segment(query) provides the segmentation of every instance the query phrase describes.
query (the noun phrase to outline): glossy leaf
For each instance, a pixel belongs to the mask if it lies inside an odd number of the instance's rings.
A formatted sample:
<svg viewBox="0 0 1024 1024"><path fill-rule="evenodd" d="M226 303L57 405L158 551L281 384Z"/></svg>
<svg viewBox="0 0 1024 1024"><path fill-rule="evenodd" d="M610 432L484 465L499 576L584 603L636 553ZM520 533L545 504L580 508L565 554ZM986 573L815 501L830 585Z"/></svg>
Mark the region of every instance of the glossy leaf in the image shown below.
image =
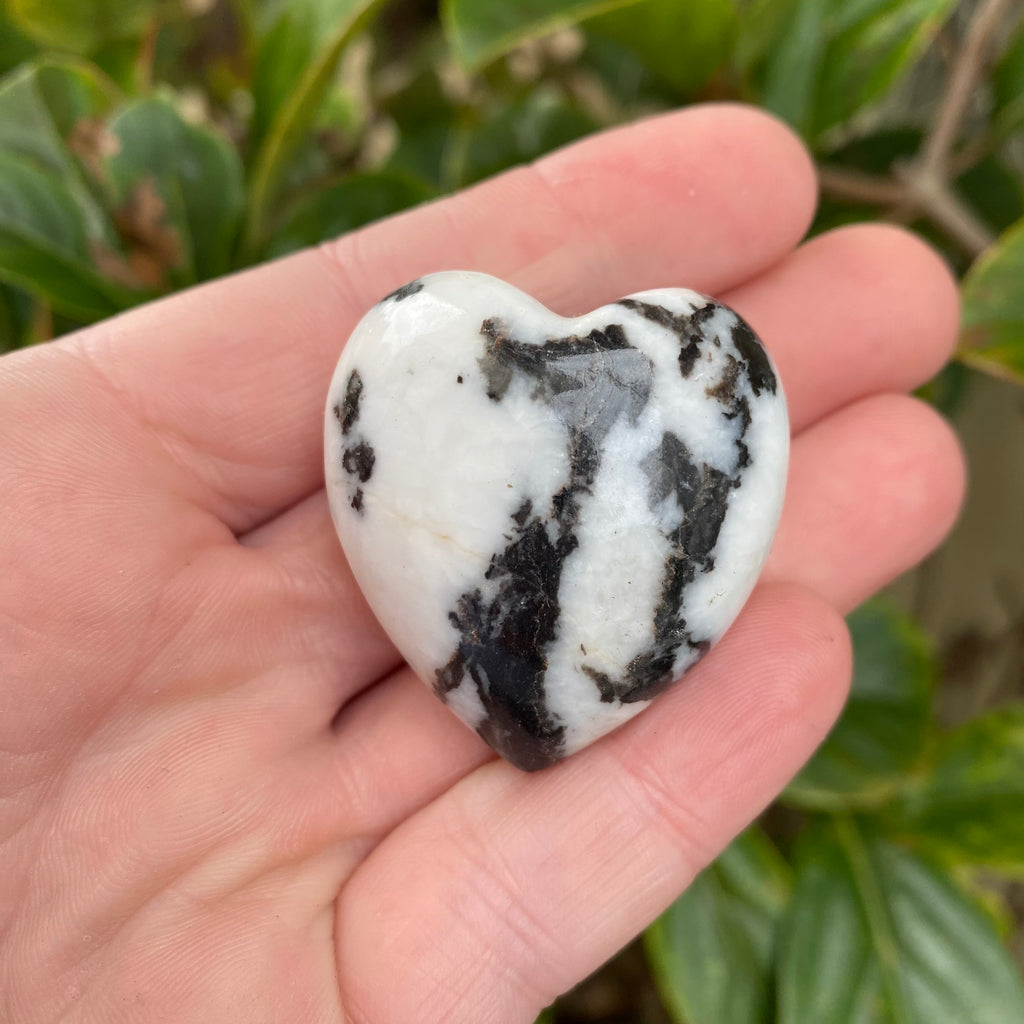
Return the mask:
<svg viewBox="0 0 1024 1024"><path fill-rule="evenodd" d="M776 925L789 897L790 873L780 854L756 826L739 837L647 931L645 938L648 957L659 991L674 1020L688 1024L721 1024L727 1020L751 1024L765 1019L770 1003Z"/></svg>
<svg viewBox="0 0 1024 1024"><path fill-rule="evenodd" d="M418 124L414 122L403 127L396 147L386 165L389 171L407 174L429 183L432 187L446 191L450 189L451 176L446 161L446 155L449 151L456 132L450 118L433 118Z"/></svg>
<svg viewBox="0 0 1024 1024"><path fill-rule="evenodd" d="M777 1024L882 1024L881 1001L880 969L856 877L843 849L832 829L822 826L805 837L800 847L793 896L780 924L777 957ZM876 892L869 892L873 907L885 899ZM908 1024L906 1017L895 1017L902 1024Z"/></svg>
<svg viewBox="0 0 1024 1024"><path fill-rule="evenodd" d="M963 307L960 358L971 365L1002 377L1024 383L1024 286L1024 221L1020 221L1006 232L971 268L964 281L962 289Z"/></svg>
<svg viewBox="0 0 1024 1024"><path fill-rule="evenodd" d="M37 45L19 30L12 20L2 1L0 0L0 75L4 75L18 65L32 59L38 51Z"/></svg>
<svg viewBox="0 0 1024 1024"><path fill-rule="evenodd" d="M990 156L979 162L959 176L953 184L954 189L996 233L1002 232L1024 216L1024 176L1012 170L998 157Z"/></svg>
<svg viewBox="0 0 1024 1024"><path fill-rule="evenodd" d="M157 0L6 0L8 9L15 24L28 35L45 45L80 53L87 53L109 40L142 34L157 7Z"/></svg>
<svg viewBox="0 0 1024 1024"><path fill-rule="evenodd" d="M933 40L955 4L955 0L778 0L770 4L755 4L755 16L741 18L741 32L759 36L753 40L741 38L738 45L740 59L750 65L754 98L787 120L812 140L877 100L903 72L907 70Z"/></svg>
<svg viewBox="0 0 1024 1024"><path fill-rule="evenodd" d="M598 14L634 4L639 0L516 0L441 0L441 19L454 56L466 70L474 71L524 43Z"/></svg>
<svg viewBox="0 0 1024 1024"><path fill-rule="evenodd" d="M268 248L267 256L275 257L334 238L368 223L424 201L436 194L429 186L412 177L391 172L354 175L324 190L307 195L295 207L283 226L273 237Z"/></svg>
<svg viewBox="0 0 1024 1024"><path fill-rule="evenodd" d="M182 286L226 273L230 268L244 201L243 171L235 148L215 131L185 121L170 102L159 97L133 102L110 122L110 130L117 143L116 150L105 163L120 219L135 247L136 261L144 260L149 284L157 288L169 283Z"/></svg>
<svg viewBox="0 0 1024 1024"><path fill-rule="evenodd" d="M993 77L994 105L994 120L998 133L1003 136L1008 136L1024 127L1024 21L1022 21L994 69Z"/></svg>
<svg viewBox="0 0 1024 1024"><path fill-rule="evenodd" d="M585 47L579 58L580 68L593 73L607 92L623 110L657 109L665 103L665 81L650 71L636 53L612 39L593 32L588 32Z"/></svg>
<svg viewBox="0 0 1024 1024"><path fill-rule="evenodd" d="M813 130L816 135L841 122L858 110L878 99L901 73L907 70L935 40L942 26L956 5L956 0L862 0L858 4L844 0L833 9L834 32L823 67L815 103Z"/></svg>
<svg viewBox="0 0 1024 1024"><path fill-rule="evenodd" d="M251 86L254 107L250 130L250 146L257 148L266 135L274 119L302 78L304 71L313 58L324 33L321 16L322 5L310 0L301 0L280 10L276 19L261 38L256 56Z"/></svg>
<svg viewBox="0 0 1024 1024"><path fill-rule="evenodd" d="M110 107L110 95L101 81L84 67L47 64L28 68L0 82L0 277L47 299L56 310L85 321L107 316L138 301L140 293L110 279L113 274L123 282L131 275L120 255L117 238L88 171L97 167L107 140L102 120Z"/></svg>
<svg viewBox="0 0 1024 1024"><path fill-rule="evenodd" d="M35 308L35 304L29 295L22 290L0 283L0 354L19 347L28 341Z"/></svg>
<svg viewBox="0 0 1024 1024"><path fill-rule="evenodd" d="M1024 702L992 711L944 736L938 744L931 767L888 813L890 826L911 840L964 862L1024 874Z"/></svg>
<svg viewBox="0 0 1024 1024"><path fill-rule="evenodd" d="M946 364L940 372L914 392L915 396L929 402L945 417L952 419L959 413L972 389L972 385L975 376L971 370L962 363L954 361Z"/></svg>
<svg viewBox="0 0 1024 1024"><path fill-rule="evenodd" d="M322 0L330 4L327 16L322 15L309 21L288 46L291 57L281 84L265 87L266 95L279 97L281 103L266 120L266 126L254 158L248 198L248 218L245 231L245 252L254 257L267 231L272 206L276 201L287 161L313 122L331 82L345 46L380 4L382 0ZM316 36L311 56L294 59L294 53L306 53L303 32L311 29ZM300 8L289 6L281 17L289 18ZM295 79L288 77L301 66L301 75Z"/></svg>
<svg viewBox="0 0 1024 1024"><path fill-rule="evenodd" d="M756 93L758 102L806 133L810 133L814 120L814 102L828 41L825 29L826 5L818 0L790 0L790 15L777 26L780 33L775 45L768 49L763 74L763 83Z"/></svg>
<svg viewBox="0 0 1024 1024"><path fill-rule="evenodd" d="M582 137L596 128L595 122L576 105L552 88L536 88L520 101L499 105L488 111L478 121L468 123L450 132L444 158L445 183L451 188L462 187L515 165L535 159L544 153Z"/></svg>
<svg viewBox="0 0 1024 1024"><path fill-rule="evenodd" d="M444 59L439 39L427 39L409 59L409 77L403 88L386 98L381 109L396 127L398 134L397 143L387 162L387 169L411 175L439 188L446 187L444 160L450 137L455 129L458 115L442 86L439 69Z"/></svg>
<svg viewBox="0 0 1024 1024"><path fill-rule="evenodd" d="M929 728L930 698L934 669L923 635L908 617L883 601L874 601L863 606L847 618L854 647L854 673L851 693L843 713L821 748L786 790L787 801L809 808L830 809L878 804L905 782L906 776L922 755Z"/></svg>
<svg viewBox="0 0 1024 1024"><path fill-rule="evenodd" d="M986 914L946 873L931 863L866 832L846 818L812 831L801 845L793 897L780 928L777 983L779 1024L990 1024L1024 1019L1024 982Z"/></svg>
<svg viewBox="0 0 1024 1024"><path fill-rule="evenodd" d="M703 0L699 3L681 4L676 0L644 0L639 5L599 15L586 23L588 31L608 37L636 54L647 67L681 95L691 95L701 88L725 62L731 50L739 22L732 0Z"/></svg>
<svg viewBox="0 0 1024 1024"><path fill-rule="evenodd" d="M0 151L59 177L79 207L90 238L112 244L113 240L105 213L88 181L87 168L95 166L106 141L102 123L115 102L111 87L85 64L46 63L30 65L0 82Z"/></svg>
<svg viewBox="0 0 1024 1024"><path fill-rule="evenodd" d="M92 266L94 255L89 246L84 223L74 198L61 180L54 175L35 169L5 153L0 153L0 278L46 298L57 308L85 320L102 318L130 305L130 296L104 278Z"/></svg>

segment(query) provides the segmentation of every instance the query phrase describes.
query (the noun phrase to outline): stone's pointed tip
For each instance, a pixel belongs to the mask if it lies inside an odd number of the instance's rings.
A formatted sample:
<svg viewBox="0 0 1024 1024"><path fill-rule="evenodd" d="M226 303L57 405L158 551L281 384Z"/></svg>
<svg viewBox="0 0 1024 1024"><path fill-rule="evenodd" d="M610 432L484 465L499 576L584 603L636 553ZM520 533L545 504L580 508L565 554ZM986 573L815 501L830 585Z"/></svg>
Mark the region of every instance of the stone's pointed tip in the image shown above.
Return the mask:
<svg viewBox="0 0 1024 1024"><path fill-rule="evenodd" d="M539 772L558 764L565 760L566 755L546 755L522 750L514 746L508 747L489 745L505 760L521 771L532 773Z"/></svg>
<svg viewBox="0 0 1024 1024"><path fill-rule="evenodd" d="M789 446L785 402L770 359L748 325L723 305L684 289L646 291L568 321L498 279L471 272L443 272L418 279L395 291L363 318L339 362L328 400L326 468L332 512L351 567L372 607L402 653L448 705L507 760L527 772L549 767L632 717L702 657L737 615L761 570L781 509Z"/></svg>

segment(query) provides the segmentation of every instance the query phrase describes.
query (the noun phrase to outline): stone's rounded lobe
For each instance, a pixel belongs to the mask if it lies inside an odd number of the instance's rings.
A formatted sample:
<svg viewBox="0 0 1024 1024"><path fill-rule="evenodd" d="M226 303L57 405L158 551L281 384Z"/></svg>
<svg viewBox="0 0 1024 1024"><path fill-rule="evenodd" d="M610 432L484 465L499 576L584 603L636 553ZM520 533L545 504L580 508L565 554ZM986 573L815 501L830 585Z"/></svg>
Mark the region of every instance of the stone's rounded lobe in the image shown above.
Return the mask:
<svg viewBox="0 0 1024 1024"><path fill-rule="evenodd" d="M330 388L325 429L326 480L332 515L354 575L380 621L414 669L456 713L502 755L523 769L538 769L575 752L632 717L704 655L738 615L763 566L782 508L790 439L785 402L772 362L751 329L731 310L687 289L662 289L636 294L577 318L561 318L503 281L478 273L445 271L411 282L384 299L361 320L343 353Z"/></svg>

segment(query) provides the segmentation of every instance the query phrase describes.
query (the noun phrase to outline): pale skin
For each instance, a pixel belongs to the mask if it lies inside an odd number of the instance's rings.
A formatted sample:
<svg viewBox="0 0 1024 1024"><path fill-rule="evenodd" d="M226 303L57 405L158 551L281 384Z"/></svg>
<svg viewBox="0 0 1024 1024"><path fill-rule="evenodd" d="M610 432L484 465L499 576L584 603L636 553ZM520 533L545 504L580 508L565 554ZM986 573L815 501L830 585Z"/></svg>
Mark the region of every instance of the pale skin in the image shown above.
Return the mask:
<svg viewBox="0 0 1024 1024"><path fill-rule="evenodd" d="M952 525L963 491L963 466L954 436L934 411L903 393L932 376L949 356L958 324L955 284L936 255L907 233L878 225L847 228L799 245L815 206L814 170L798 142L778 123L744 107L697 107L606 133L475 188L292 258L176 297L0 362L0 1021L25 1023L524 1024L638 933L770 802L821 741L842 706L851 671L843 614L934 548ZM774 354L788 395L795 442L784 519L761 584L726 638L685 681L627 726L559 766L528 776L500 761L408 671L365 605L336 541L322 488L321 421L327 382L348 332L376 299L415 276L451 267L483 270L507 279L563 314L576 314L635 290L678 284L716 294L748 319Z"/></svg>

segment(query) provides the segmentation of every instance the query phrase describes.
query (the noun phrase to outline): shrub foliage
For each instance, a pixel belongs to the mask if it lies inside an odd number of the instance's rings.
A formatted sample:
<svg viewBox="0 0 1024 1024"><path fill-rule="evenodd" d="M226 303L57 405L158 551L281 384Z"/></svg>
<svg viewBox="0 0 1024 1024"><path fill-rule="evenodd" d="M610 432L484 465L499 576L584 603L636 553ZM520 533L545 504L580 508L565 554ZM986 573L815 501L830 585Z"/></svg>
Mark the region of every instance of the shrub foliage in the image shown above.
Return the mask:
<svg viewBox="0 0 1024 1024"><path fill-rule="evenodd" d="M858 220L885 218L914 226L939 247L962 278L963 328L958 361L924 393L947 405L976 371L1024 383L1024 14L1016 0L443 0L441 4L372 0L0 0L0 350L31 344L184 287L325 239L500 171L605 126L699 99L739 98L774 111L801 132L819 165L823 196L814 231ZM965 722L938 724L934 705L943 682L919 627L894 605L874 601L850 616L857 664L851 701L826 742L763 821L741 836L646 933L644 949L667 1019L692 1024L1003 1024L1024 1020L1024 983L1007 941L1018 927L1004 897L1024 870L1024 703L1002 703Z"/></svg>

